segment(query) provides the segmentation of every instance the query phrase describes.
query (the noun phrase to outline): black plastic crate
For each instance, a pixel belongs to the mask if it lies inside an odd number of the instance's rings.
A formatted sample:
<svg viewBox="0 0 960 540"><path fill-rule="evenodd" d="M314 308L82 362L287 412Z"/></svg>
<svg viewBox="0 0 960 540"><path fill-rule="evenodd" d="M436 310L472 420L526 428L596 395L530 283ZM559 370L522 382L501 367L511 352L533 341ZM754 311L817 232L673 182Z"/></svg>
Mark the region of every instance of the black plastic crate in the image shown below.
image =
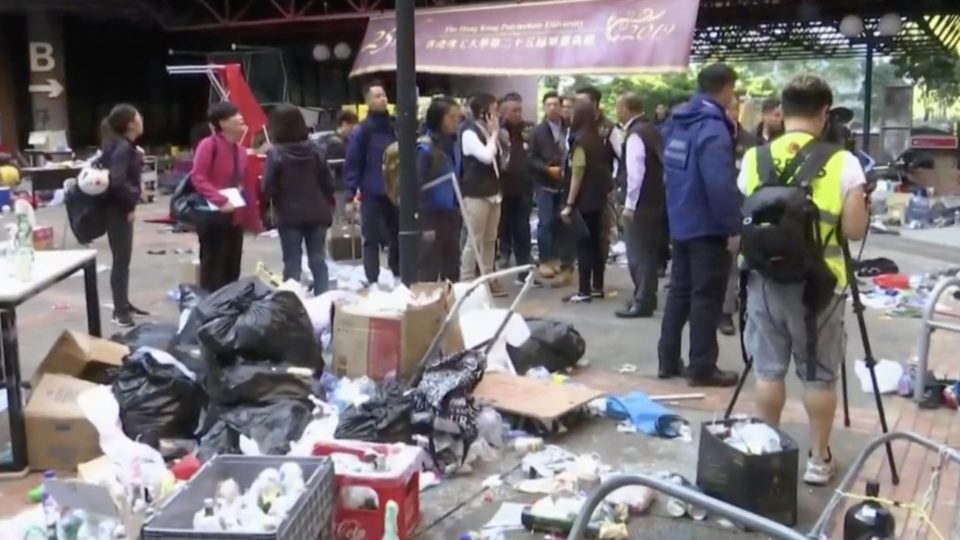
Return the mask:
<svg viewBox="0 0 960 540"><path fill-rule="evenodd" d="M727 444L707 428L713 425L723 425L727 427L745 420L723 420L714 422L703 422L701 429L697 470L697 486L707 495L786 525L793 526L797 520L798 477L799 455L797 444L790 436L777 429L783 448L781 452L758 455L745 454ZM763 423L756 419L749 419L753 423Z"/></svg>
<svg viewBox="0 0 960 540"><path fill-rule="evenodd" d="M334 540L333 517L336 491L332 460L325 457L300 458L277 456L231 456L216 457L204 465L192 479L163 505L152 519L144 525L141 536L143 540ZM299 464L304 474L305 490L276 531L268 533L224 532L201 532L193 530L193 518L196 512L203 507L204 499L214 497L219 483L232 477L244 492L249 489L259 473L269 467L278 468L287 461Z"/></svg>

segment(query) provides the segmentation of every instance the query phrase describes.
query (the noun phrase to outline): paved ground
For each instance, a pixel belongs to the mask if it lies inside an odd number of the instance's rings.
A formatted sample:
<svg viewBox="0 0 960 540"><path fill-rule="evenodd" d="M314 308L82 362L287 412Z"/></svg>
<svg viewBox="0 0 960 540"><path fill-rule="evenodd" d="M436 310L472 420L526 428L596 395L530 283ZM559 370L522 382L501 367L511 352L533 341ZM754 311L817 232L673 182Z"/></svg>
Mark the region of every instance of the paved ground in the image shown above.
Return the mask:
<svg viewBox="0 0 960 540"><path fill-rule="evenodd" d="M622 321L611 316L628 291L628 279L623 268L610 267L608 285L617 297L587 305L562 305L559 291L547 289L533 291L523 306L524 314L550 317L574 323L586 339L591 366L577 376L590 385L614 392L638 389L653 393L685 391L686 386L676 382L664 384L654 378L660 319ZM471 476L450 481L423 495L424 521L420 538L449 540L465 530L478 528L494 513L500 501L525 501L506 487L486 497L478 485L485 476L514 470L520 457L509 453L500 461L485 466ZM556 442L575 452L597 452L608 462L629 471L669 469L694 477L697 443L656 440L639 435L617 433L612 422L596 420L571 430ZM132 300L153 313L155 320L174 320L177 305L167 295L177 285L178 260L194 257L174 252L196 248L195 236L165 233L162 226L138 222L132 276ZM19 314L19 331L24 375L28 377L58 334L66 329L85 331L82 280L75 277L30 301ZM877 236L869 241L864 257L886 256L894 259L905 272L936 270L960 262L960 250L910 239ZM960 440L960 424L954 411L920 412L906 399L886 399L892 427L917 431L956 445ZM834 445L840 466L850 463L869 436L878 432L872 397L862 393L851 368L850 394L852 429L839 429ZM911 357L916 347L919 325L917 320L883 318L868 313L869 334L878 357L902 361ZM895 489L877 460L864 473L883 479L883 493L905 501L915 500L928 484L933 461L915 448L902 446L897 453L905 481ZM649 517L634 520L631 530L673 539L725 538L733 535L714 524ZM953 535L959 478L956 467L944 474L937 522L947 538L960 538ZM259 260L279 270L279 247L277 239L261 238L247 240L243 268L251 273ZM730 392L709 392L706 400L687 403L676 411L695 423L720 415ZM806 530L822 508L832 490L800 488L800 530ZM805 418L799 401L790 399L784 427L806 449ZM721 338L721 366L737 370L742 366L737 338ZM854 318L848 314L848 360L862 357L862 349ZM62 208L41 210L39 219L58 225L62 225ZM140 208L141 218L166 215L164 202ZM109 302L108 271L99 275L102 302ZM638 366L637 375L619 375L616 370L626 362ZM110 265L105 239L97 242L102 265ZM750 412L751 400L749 388L738 405L738 410ZM944 358L957 349L948 341L939 354ZM790 391L796 397L800 385L791 378ZM104 321L109 321L110 309L103 308ZM9 489L0 483L0 498ZM536 536L519 535L508 538L532 538ZM146 252L164 250L156 256Z"/></svg>

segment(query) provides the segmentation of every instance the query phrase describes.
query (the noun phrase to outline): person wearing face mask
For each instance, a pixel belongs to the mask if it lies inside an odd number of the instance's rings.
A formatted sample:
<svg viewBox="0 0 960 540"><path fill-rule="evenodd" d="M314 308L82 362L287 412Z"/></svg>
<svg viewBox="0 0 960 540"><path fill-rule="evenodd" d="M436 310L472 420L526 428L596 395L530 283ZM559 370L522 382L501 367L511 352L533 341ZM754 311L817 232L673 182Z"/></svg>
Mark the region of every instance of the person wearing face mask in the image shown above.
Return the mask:
<svg viewBox="0 0 960 540"><path fill-rule="evenodd" d="M461 281L474 280L478 266L482 275L493 272L496 255L496 246L503 198L501 190L501 156L499 106L496 98L490 94L480 93L471 98L469 104L471 119L465 121L461 129L461 191L464 198L464 214L475 237L466 241L461 264ZM490 283L491 294L498 297L507 295L503 285L495 280Z"/></svg>
<svg viewBox="0 0 960 540"><path fill-rule="evenodd" d="M751 217L771 214L761 204L755 214L749 209L760 202L766 190L795 186L805 191L796 198L816 205L817 251L781 242L766 242L758 236L781 226L772 221L749 228L757 220L744 218L744 258L751 270L747 283L746 327L743 338L747 356L753 358L756 379L755 410L768 425L778 427L786 398L785 379L791 357L804 384L803 402L808 416L811 446L802 480L811 485L828 485L837 471L829 444L837 404L836 379L847 349L844 322L846 299L837 291L844 291L847 284L846 262L841 250L841 239L859 240L865 237L869 217L864 174L858 159L846 149L817 141L825 127L833 98L832 91L826 81L813 75L800 75L789 82L782 92L785 133L771 143L746 152L737 185L747 198L743 209ZM804 282L776 279L781 266L764 264L771 260L795 260L792 249L804 251ZM775 259L766 252L768 247L780 251ZM764 256L753 258L754 249ZM795 160L803 153L802 165Z"/></svg>
<svg viewBox="0 0 960 540"><path fill-rule="evenodd" d="M133 315L145 316L150 314L132 305L129 300L130 265L132 257L135 211L141 195L141 175L142 155L135 142L143 133L143 118L133 105L121 104L114 107L103 123L101 165L109 171L109 185L104 207L107 235L113 260L110 279L114 308L112 320L115 325L125 328L134 327Z"/></svg>
<svg viewBox="0 0 960 540"><path fill-rule="evenodd" d="M244 183L247 167L247 153L240 143L247 129L243 118L236 106L226 101L210 106L208 118L214 132L198 144L190 178L194 189L223 214L216 219L209 219L197 229L200 247L200 287L206 291L213 292L237 280L240 276L243 248L243 231L256 231L260 224L254 212L245 212L229 201L222 191L231 188L237 189L246 198Z"/></svg>

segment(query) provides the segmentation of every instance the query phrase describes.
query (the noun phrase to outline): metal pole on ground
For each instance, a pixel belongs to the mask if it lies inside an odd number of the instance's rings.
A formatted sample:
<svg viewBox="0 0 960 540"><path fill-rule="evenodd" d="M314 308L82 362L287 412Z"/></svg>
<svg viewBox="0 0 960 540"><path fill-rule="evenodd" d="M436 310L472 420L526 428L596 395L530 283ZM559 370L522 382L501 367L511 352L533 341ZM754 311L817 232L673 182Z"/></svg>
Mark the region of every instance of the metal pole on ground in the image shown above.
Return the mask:
<svg viewBox="0 0 960 540"><path fill-rule="evenodd" d="M414 30L414 0L396 0L396 66L397 96L396 105L397 117L400 183L399 232L400 266L401 279L407 286L417 281L420 233L418 208L419 196L416 165L417 95Z"/></svg>

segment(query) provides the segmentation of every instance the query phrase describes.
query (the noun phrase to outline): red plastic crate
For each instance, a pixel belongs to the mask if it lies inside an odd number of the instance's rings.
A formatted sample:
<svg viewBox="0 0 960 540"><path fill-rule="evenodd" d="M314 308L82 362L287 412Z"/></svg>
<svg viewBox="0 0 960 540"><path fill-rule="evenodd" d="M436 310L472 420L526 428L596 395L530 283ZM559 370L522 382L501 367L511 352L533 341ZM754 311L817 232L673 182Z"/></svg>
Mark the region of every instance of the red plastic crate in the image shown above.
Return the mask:
<svg viewBox="0 0 960 540"><path fill-rule="evenodd" d="M419 479L422 456L422 450L414 446L398 444L394 445L339 440L334 442L315 444L313 451L313 456L328 456L334 453L346 453L361 457L370 451L384 455L396 455L400 466L393 472L358 474L335 472L335 482L337 493L334 511L335 540L377 540L383 537L386 502L392 500L398 504L398 534L400 540L411 539L420 522ZM376 510L343 508L340 494L342 489L349 486L359 486L371 488L377 495L378 506Z"/></svg>

